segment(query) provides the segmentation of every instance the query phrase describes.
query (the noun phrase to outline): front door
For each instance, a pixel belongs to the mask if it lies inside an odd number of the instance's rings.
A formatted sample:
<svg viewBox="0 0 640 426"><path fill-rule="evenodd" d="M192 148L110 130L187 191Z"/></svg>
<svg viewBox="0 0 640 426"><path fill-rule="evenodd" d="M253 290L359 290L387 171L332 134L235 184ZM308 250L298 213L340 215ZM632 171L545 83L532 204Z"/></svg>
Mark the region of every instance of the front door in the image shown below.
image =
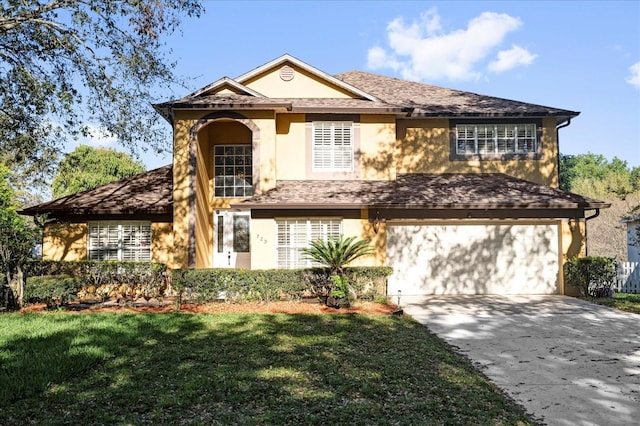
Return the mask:
<svg viewBox="0 0 640 426"><path fill-rule="evenodd" d="M237 268L250 269L250 213L246 211L217 210L214 214L214 267L223 268Z"/></svg>

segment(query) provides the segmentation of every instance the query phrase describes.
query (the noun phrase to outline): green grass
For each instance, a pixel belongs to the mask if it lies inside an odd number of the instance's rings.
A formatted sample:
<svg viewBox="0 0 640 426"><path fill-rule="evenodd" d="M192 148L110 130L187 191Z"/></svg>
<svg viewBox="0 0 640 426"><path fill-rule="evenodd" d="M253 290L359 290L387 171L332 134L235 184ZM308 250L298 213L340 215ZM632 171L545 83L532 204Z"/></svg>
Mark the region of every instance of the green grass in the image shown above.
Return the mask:
<svg viewBox="0 0 640 426"><path fill-rule="evenodd" d="M640 314L640 294L622 293L615 293L614 298L589 298L588 300L595 303L612 307L621 310L634 313Z"/></svg>
<svg viewBox="0 0 640 426"><path fill-rule="evenodd" d="M70 424L320 425L333 424L365 425L424 424L450 425L471 424L508 425L532 423L519 407L504 397L501 391L424 327L407 317L350 315L150 314L2 314L0 321L0 425L33 424L43 425Z"/></svg>

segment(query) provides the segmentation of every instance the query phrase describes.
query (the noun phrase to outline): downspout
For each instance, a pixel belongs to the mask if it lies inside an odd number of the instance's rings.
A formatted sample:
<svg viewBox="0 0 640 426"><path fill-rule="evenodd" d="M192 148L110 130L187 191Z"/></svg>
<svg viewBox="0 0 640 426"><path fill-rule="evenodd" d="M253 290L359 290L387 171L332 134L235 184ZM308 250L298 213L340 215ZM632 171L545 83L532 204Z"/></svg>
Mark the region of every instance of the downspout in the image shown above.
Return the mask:
<svg viewBox="0 0 640 426"><path fill-rule="evenodd" d="M559 130L563 128L568 127L571 123L571 118L568 118L556 126L556 140L557 146L556 165L558 173L558 188L560 185L559 179L560 173L560 153L559 134Z"/></svg>
<svg viewBox="0 0 640 426"><path fill-rule="evenodd" d="M595 212L595 213L590 216L586 217L585 218L585 256L588 256L588 247L587 243L588 239L587 234L588 227L588 223L587 223L589 220L597 218L600 214L600 209L596 207Z"/></svg>

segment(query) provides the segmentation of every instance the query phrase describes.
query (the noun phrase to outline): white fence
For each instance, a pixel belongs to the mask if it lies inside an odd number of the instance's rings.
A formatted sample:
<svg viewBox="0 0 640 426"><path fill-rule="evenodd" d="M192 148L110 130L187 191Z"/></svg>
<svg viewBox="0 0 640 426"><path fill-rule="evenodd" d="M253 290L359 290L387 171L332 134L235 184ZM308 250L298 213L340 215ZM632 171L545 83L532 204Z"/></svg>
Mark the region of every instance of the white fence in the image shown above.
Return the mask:
<svg viewBox="0 0 640 426"><path fill-rule="evenodd" d="M614 290L621 293L640 293L640 262L617 262L617 275Z"/></svg>

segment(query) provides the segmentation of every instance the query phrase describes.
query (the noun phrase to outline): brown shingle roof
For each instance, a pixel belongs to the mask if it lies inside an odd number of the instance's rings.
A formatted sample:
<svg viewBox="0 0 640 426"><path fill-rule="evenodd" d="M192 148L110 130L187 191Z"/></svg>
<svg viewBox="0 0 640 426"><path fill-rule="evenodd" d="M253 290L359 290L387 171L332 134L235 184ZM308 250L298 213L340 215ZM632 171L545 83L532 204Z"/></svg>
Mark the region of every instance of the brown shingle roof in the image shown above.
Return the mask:
<svg viewBox="0 0 640 426"><path fill-rule="evenodd" d="M412 115L425 116L536 116L562 116L571 117L576 116L580 113L571 111L505 99L456 90L375 74L359 71L351 71L334 76L375 96L385 102L391 104L414 108Z"/></svg>
<svg viewBox="0 0 640 426"><path fill-rule="evenodd" d="M245 201L235 204L236 207L250 207L256 209L286 209L296 208L319 209L348 209L369 207L415 209L580 209L609 207L606 203L502 174L408 174L398 176L397 181L279 181L276 188Z"/></svg>
<svg viewBox="0 0 640 426"><path fill-rule="evenodd" d="M171 214L173 203L172 193L173 189L173 169L171 164L135 176L114 182L95 188L24 209L21 213L28 215L42 214L91 215L118 214L122 215L143 214Z"/></svg>
<svg viewBox="0 0 640 426"><path fill-rule="evenodd" d="M352 71L333 76L337 79L379 100L364 99L304 98L272 98L235 94L212 95L200 90L180 99L154 105L155 109L171 122L171 109L189 108L210 109L285 109L292 111L326 110L332 112L364 111L398 113L402 113L409 117L543 117L548 116L557 117L558 121L577 116L577 112L445 88L361 71Z"/></svg>

